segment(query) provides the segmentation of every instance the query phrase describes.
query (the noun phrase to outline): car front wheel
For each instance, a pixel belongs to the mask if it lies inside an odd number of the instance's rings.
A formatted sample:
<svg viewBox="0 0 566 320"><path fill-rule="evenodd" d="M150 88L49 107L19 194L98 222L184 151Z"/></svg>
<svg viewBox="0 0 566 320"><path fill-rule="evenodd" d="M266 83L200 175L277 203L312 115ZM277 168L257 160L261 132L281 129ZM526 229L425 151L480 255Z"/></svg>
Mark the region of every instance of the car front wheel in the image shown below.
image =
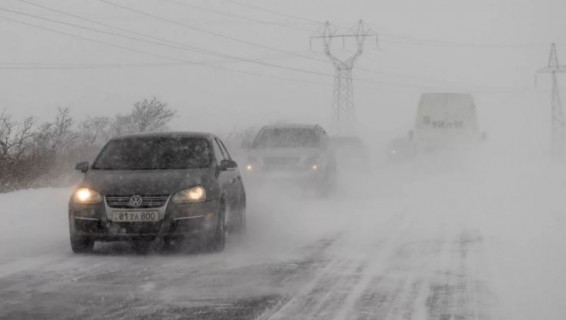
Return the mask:
<svg viewBox="0 0 566 320"><path fill-rule="evenodd" d="M217 224L212 234L206 242L206 249L210 251L216 252L220 252L224 250L226 241L226 230L225 215L225 211L226 207L224 202L222 202L220 208L218 216Z"/></svg>
<svg viewBox="0 0 566 320"><path fill-rule="evenodd" d="M246 201L245 196L242 196L242 198L240 201L238 210L235 216L233 221L231 221L231 225L229 230L231 233L238 234L245 234L246 232Z"/></svg>
<svg viewBox="0 0 566 320"><path fill-rule="evenodd" d="M70 239L72 251L75 253L89 253L93 251L95 241L94 240L87 237L72 235L71 235Z"/></svg>

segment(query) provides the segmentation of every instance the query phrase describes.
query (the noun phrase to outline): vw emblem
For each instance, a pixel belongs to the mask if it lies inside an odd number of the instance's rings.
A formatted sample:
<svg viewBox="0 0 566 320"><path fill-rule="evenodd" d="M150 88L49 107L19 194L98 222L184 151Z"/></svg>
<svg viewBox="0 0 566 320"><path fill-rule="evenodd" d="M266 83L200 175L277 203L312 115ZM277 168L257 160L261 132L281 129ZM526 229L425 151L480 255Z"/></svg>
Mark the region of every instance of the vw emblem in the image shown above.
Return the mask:
<svg viewBox="0 0 566 320"><path fill-rule="evenodd" d="M142 196L138 195L134 195L130 197L129 202L129 206L134 207L138 207L142 205L143 201L143 200Z"/></svg>

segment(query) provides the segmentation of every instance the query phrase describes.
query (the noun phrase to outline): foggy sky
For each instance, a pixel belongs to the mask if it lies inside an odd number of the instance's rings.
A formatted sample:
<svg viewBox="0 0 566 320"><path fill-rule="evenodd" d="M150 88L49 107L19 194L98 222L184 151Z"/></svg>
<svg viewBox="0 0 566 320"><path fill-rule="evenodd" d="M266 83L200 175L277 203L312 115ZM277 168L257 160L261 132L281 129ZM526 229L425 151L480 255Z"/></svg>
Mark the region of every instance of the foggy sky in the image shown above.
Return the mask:
<svg viewBox="0 0 566 320"><path fill-rule="evenodd" d="M532 131L532 143L537 144L547 136L550 122L548 77L540 76L538 89L534 89L534 72L547 63L550 42L557 42L566 62L565 20L560 14L566 7L566 2L557 0L535 1L520 0L496 1L413 1L327 0L305 1L241 0L237 2L265 8L285 15L277 15L239 5L227 0L174 0L206 8L278 24L269 24L202 11L163 0L112 1L123 5L205 30L314 58L324 60L321 44L315 41L309 50L309 39L326 19L341 27L349 27L361 18L379 34L379 46L370 38L354 72L355 82L355 100L359 119L364 130L376 136L384 132L403 134L410 129L420 93L432 91L471 92L475 95L482 128L492 137L521 144L525 140L516 138L517 134ZM329 62L306 59L278 51L259 48L140 15L95 0L29 0L42 5L157 38L240 57L329 75L321 76L262 66L120 38L0 11L0 34L4 43L0 58L3 75L0 79L0 108L18 118L33 114L44 119L55 116L57 106L70 107L77 118L127 112L135 101L155 95L180 113L172 124L173 129L215 131L238 125L254 124L282 119L327 124L330 116L333 68ZM38 8L16 0L3 0L0 8L117 33L121 32ZM9 21L4 17L145 52L135 52L74 38ZM217 66L301 81L288 81L180 63L182 61L210 62ZM77 64L77 69L37 70L16 68L33 63L45 68L49 64Z"/></svg>

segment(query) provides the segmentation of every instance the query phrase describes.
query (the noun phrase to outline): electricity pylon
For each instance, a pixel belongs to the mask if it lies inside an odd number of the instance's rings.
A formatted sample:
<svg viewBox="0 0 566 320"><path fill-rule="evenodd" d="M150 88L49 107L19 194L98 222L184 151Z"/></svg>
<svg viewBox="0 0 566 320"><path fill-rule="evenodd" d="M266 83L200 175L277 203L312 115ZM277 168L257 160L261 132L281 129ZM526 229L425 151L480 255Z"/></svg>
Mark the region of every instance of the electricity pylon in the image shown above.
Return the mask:
<svg viewBox="0 0 566 320"><path fill-rule="evenodd" d="M328 21L324 26L317 36L311 36L311 43L313 38L320 38L323 42L325 55L330 59L335 69L334 87L333 91L332 112L334 118L336 129L339 133L351 132L355 127L356 120L354 99L352 70L356 61L364 51L364 43L367 37L375 36L377 42L377 35L374 31L370 29L361 20L350 33L337 34ZM353 54L346 58L340 58L331 52L331 43L334 38L341 38L345 48L347 38L353 38L357 46L357 50Z"/></svg>
<svg viewBox="0 0 566 320"><path fill-rule="evenodd" d="M551 107L551 121L552 139L551 144L552 152L556 155L562 156L564 151L566 134L566 125L564 119L557 78L557 73L566 73L566 66L559 64L556 47L557 46L552 42L548 65L548 66L541 69L536 73L550 73L552 80Z"/></svg>

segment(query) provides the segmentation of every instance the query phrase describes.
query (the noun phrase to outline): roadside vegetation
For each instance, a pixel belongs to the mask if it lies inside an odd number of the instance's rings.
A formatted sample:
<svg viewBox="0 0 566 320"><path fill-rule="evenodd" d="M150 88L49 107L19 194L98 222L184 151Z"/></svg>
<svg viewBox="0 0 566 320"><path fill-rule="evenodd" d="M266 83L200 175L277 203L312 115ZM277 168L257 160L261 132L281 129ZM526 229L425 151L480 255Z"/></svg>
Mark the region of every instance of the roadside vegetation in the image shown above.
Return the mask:
<svg viewBox="0 0 566 320"><path fill-rule="evenodd" d="M51 121L41 121L34 116L30 116L20 120L15 119L5 111L0 111L0 193L29 188L51 186L64 186L72 183L78 178L72 169L75 163L85 160L91 161L103 145L112 137L127 133L164 131L168 130L168 124L177 113L165 103L154 97L136 102L129 113L112 116L90 116L80 120L73 118L70 108L59 108L56 117Z"/></svg>

